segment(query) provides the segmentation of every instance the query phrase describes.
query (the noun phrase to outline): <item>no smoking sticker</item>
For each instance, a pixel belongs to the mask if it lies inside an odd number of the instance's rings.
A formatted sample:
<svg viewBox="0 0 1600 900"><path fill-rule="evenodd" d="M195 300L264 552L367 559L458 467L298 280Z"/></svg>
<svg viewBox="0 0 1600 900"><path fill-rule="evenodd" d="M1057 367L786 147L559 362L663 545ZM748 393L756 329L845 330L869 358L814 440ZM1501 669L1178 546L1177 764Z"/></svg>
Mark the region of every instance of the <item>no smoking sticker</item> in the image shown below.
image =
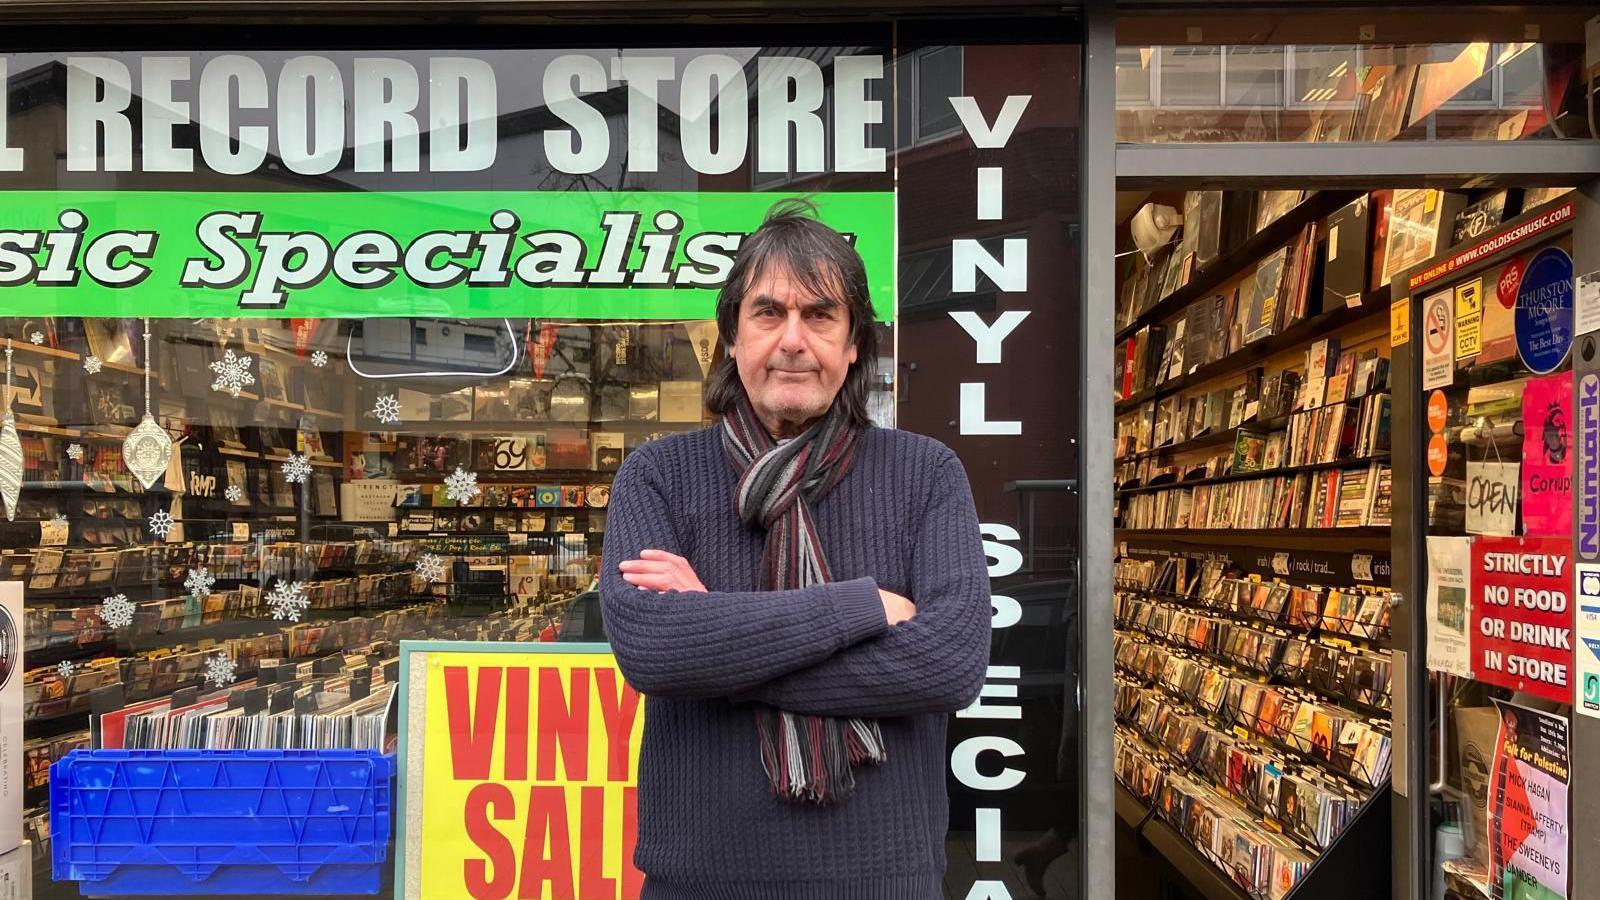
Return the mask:
<svg viewBox="0 0 1600 900"><path fill-rule="evenodd" d="M1454 310L1454 297L1452 291L1442 291L1423 300L1422 330L1423 334L1423 389L1429 390L1448 386L1452 383L1455 359L1453 337L1455 319Z"/></svg>

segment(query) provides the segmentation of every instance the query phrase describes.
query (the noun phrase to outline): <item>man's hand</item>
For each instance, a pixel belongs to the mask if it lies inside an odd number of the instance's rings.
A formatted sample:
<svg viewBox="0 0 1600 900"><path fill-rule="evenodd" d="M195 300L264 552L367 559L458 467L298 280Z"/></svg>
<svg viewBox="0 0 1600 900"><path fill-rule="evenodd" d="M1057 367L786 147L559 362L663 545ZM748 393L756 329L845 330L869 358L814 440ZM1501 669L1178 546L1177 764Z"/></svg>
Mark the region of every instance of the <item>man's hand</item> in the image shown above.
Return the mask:
<svg viewBox="0 0 1600 900"><path fill-rule="evenodd" d="M880 588L879 590L880 598L883 603L888 624L893 626L910 619L915 615L916 609L915 604L905 597Z"/></svg>
<svg viewBox="0 0 1600 900"><path fill-rule="evenodd" d="M684 558L661 550L647 549L641 551L640 559L624 561L618 564L624 580L641 590L661 592L669 591L706 592L706 589L688 562Z"/></svg>

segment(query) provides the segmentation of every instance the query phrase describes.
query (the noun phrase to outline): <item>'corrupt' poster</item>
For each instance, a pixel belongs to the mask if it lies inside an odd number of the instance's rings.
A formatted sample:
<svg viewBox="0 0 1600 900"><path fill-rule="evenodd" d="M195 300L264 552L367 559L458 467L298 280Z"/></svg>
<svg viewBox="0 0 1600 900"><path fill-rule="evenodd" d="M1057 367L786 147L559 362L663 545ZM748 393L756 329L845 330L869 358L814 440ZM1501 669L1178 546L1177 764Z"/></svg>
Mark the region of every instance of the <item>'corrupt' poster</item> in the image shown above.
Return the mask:
<svg viewBox="0 0 1600 900"><path fill-rule="evenodd" d="M1492 893L1495 900L1563 900L1567 897L1569 840L1568 813L1569 751L1567 719L1497 700L1495 704L1500 718L1497 747L1490 775L1489 815Z"/></svg>

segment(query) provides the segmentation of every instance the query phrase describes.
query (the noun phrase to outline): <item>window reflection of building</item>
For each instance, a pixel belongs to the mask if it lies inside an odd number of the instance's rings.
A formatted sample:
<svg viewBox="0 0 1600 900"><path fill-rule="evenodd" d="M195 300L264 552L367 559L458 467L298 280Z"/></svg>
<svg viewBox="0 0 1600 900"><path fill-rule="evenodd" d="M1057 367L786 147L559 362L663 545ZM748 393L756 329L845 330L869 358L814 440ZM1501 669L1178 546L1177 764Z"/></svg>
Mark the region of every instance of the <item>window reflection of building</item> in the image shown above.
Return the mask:
<svg viewBox="0 0 1600 900"><path fill-rule="evenodd" d="M1535 43L1461 42L1456 43L1373 45L1262 44L1123 46L1116 52L1119 140L1171 142L1223 140L1318 141L1412 139L1514 139L1534 133L1545 122L1547 100L1557 99L1556 81L1547 80L1547 46ZM1387 116L1394 122L1371 123L1362 121Z"/></svg>

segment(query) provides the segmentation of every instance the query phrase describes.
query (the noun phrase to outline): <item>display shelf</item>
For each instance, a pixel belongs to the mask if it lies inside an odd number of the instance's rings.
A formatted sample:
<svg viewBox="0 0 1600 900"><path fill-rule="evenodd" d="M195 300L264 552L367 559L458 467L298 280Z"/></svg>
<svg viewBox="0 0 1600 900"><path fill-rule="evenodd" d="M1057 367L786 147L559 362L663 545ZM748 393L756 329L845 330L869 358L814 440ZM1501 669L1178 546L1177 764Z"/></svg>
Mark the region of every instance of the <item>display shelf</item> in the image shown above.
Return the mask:
<svg viewBox="0 0 1600 900"><path fill-rule="evenodd" d="M1387 552L1390 548L1390 526L1358 526L1342 528L1318 529L1291 528L1285 529L1193 529L1181 528L1159 529L1115 529L1115 540L1145 545L1164 546L1193 550L1200 546L1303 548L1311 547L1340 552Z"/></svg>
<svg viewBox="0 0 1600 900"><path fill-rule="evenodd" d="M591 432L615 432L633 435L659 433L680 433L696 431L706 427L703 422L683 423L627 420L611 421L588 420L578 421L516 420L405 420L368 427L364 422L362 431L397 432L428 434L459 432L464 434L507 435L565 430Z"/></svg>
<svg viewBox="0 0 1600 900"><path fill-rule="evenodd" d="M1161 590L1124 583L1114 583L1114 591L1139 593L1150 598L1246 623L1257 623L1289 630L1315 637L1329 637L1344 641L1359 641L1384 650L1390 637L1389 628L1375 629L1372 635L1364 636L1323 629L1321 625L1307 625L1296 622L1287 617L1273 618L1249 614L1243 611L1214 606L1206 603L1202 600L1172 591ZM1317 616L1318 622L1329 617L1318 612Z"/></svg>
<svg viewBox="0 0 1600 900"><path fill-rule="evenodd" d="M13 339L13 347L18 354L27 353L59 359L75 361L81 361L81 356L74 352L48 346L42 344L36 345L25 338Z"/></svg>
<svg viewBox="0 0 1600 900"><path fill-rule="evenodd" d="M1117 495L1135 495L1173 489L1225 483L1263 477L1269 477L1324 470L1355 468L1376 463L1388 463L1391 457L1388 452L1365 457L1350 458L1331 462L1282 467L1246 472L1239 472L1185 481L1176 481L1154 485L1116 489Z"/></svg>
<svg viewBox="0 0 1600 900"><path fill-rule="evenodd" d="M1281 430L1287 426L1290 414L1269 419L1246 422L1239 425L1206 433L1183 441L1115 458L1112 464L1122 465L1165 454L1176 456L1202 449L1235 443L1239 431L1259 431L1268 432Z"/></svg>
<svg viewBox="0 0 1600 900"><path fill-rule="evenodd" d="M1181 834L1140 800L1119 781L1114 784L1116 813L1119 819L1172 865L1183 878L1206 900L1260 900L1236 884Z"/></svg>
<svg viewBox="0 0 1600 900"><path fill-rule="evenodd" d="M1341 307L1312 316L1291 325L1279 333L1247 345L1230 355L1199 367L1189 373L1167 381L1116 403L1114 412L1119 415L1132 411L1142 404L1163 398L1200 384L1234 373L1286 351L1300 348L1314 340L1343 330L1357 323L1365 322L1388 312L1388 287L1363 294L1361 305L1356 307Z"/></svg>
<svg viewBox="0 0 1600 900"><path fill-rule="evenodd" d="M1187 284L1177 289L1134 318L1130 323L1117 329L1114 340L1120 342L1147 325L1163 321L1183 309L1190 303L1205 297L1230 279L1241 274L1267 254L1288 243L1308 224L1321 219L1361 196L1361 192L1328 190L1314 193L1280 217L1255 233L1234 249L1217 257L1212 263L1195 273Z"/></svg>

